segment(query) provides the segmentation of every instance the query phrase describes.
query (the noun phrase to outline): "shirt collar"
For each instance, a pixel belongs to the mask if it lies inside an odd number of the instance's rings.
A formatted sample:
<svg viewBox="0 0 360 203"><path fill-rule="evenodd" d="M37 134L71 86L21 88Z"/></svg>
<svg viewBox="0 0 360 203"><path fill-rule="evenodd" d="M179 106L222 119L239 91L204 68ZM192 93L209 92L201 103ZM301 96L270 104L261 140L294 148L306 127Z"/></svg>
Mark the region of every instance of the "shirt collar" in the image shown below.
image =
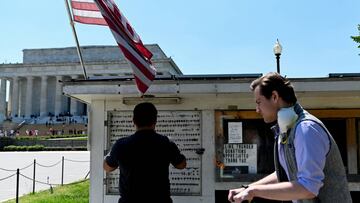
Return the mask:
<svg viewBox="0 0 360 203"><path fill-rule="evenodd" d="M270 127L270 128L274 135L274 136L276 140L279 135L280 129L279 130L279 125L278 124L274 124L274 125Z"/></svg>

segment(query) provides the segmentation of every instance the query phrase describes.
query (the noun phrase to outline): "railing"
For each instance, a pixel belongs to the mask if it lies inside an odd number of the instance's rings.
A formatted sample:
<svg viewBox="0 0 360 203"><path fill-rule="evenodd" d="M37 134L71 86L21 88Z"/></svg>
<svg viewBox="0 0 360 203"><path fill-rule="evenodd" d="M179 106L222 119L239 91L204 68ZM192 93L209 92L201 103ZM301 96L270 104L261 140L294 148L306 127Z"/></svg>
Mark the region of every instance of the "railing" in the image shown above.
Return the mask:
<svg viewBox="0 0 360 203"><path fill-rule="evenodd" d="M65 159L62 155L62 159L54 164L48 165L41 164L36 162L35 158L32 164L27 165L22 168L12 169L0 168L0 170L6 171L9 172L16 172L4 178L0 178L0 182L13 177L14 176L16 176L16 203L20 202L19 201L19 182L20 176L33 182L33 189L32 193L35 193L35 183L43 184L46 185L50 186L50 190L52 193L53 189L53 186L64 185L64 169L65 161L81 163L82 162L88 162L90 161ZM47 177L47 183L37 180L36 179L36 166L47 168L55 167L56 166L60 164L61 163L62 164L61 175L61 183L50 183L49 181L49 177ZM32 178L25 175L20 172L21 171L30 167L33 166L33 176ZM90 170L85 176L83 181L87 180L88 177L90 173Z"/></svg>

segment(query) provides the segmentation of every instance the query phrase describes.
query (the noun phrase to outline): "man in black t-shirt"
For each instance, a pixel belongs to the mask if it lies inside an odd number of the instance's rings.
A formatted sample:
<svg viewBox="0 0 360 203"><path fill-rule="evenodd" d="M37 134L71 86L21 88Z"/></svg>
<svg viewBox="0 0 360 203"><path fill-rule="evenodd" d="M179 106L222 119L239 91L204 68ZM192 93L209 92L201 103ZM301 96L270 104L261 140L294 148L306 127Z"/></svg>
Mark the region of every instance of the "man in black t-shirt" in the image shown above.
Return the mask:
<svg viewBox="0 0 360 203"><path fill-rule="evenodd" d="M137 130L134 135L117 140L110 152L104 159L103 167L106 172L110 172L119 167L120 171L120 177L119 186L120 196L119 203L135 203L146 202L171 203L170 193L169 172L169 168L170 162L176 169L184 169L186 166L186 160L185 156L181 154L175 143L171 141L166 137L155 132L155 127L157 119L157 111L155 107L152 103L145 102L139 104L134 108L133 115L133 121Z"/></svg>

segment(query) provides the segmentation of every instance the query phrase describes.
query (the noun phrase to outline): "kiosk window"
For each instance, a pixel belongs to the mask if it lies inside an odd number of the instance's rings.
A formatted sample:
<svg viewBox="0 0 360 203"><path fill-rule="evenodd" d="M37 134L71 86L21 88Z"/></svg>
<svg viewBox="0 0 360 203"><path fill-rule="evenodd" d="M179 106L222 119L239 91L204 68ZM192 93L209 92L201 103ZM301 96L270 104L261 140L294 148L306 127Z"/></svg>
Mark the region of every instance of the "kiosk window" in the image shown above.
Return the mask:
<svg viewBox="0 0 360 203"><path fill-rule="evenodd" d="M347 132L346 125L346 119L321 119L321 120L324 124L336 142L339 148L343 162L345 167L347 167L347 156L346 137L346 130Z"/></svg>
<svg viewBox="0 0 360 203"><path fill-rule="evenodd" d="M274 149L274 136L268 125L264 123L263 119L254 111L238 110L240 111L215 111L215 126L216 134L215 138L216 156L216 181L229 181L250 182L257 180L274 171ZM347 173L351 175L357 175L359 171L358 163L360 163L359 157L360 133L359 129L360 125L360 109L342 109L332 110L317 109L308 111L320 119L326 126L338 145Z"/></svg>
<svg viewBox="0 0 360 203"><path fill-rule="evenodd" d="M221 136L216 136L217 154L217 178L222 181L231 180L243 180L244 176L249 177L249 174L268 174L274 172L273 154L274 136L269 127L264 123L262 119L248 119L226 118L221 121L222 131Z"/></svg>

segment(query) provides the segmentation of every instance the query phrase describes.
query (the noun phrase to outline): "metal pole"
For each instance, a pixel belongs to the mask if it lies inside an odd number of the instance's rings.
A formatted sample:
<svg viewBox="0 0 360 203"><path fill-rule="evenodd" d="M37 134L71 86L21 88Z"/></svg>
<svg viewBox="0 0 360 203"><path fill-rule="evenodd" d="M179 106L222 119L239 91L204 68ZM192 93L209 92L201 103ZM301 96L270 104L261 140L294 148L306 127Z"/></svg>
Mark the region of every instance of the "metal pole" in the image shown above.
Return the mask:
<svg viewBox="0 0 360 203"><path fill-rule="evenodd" d="M277 69L277 73L281 74L280 73L280 55L282 54L274 54L276 55Z"/></svg>
<svg viewBox="0 0 360 203"><path fill-rule="evenodd" d="M17 171L16 176L17 174L16 190L16 203L20 202L19 201L19 173L20 175L19 171L20 171L18 167Z"/></svg>
<svg viewBox="0 0 360 203"><path fill-rule="evenodd" d="M61 185L63 185L64 173L64 156L62 156L62 172L61 181Z"/></svg>
<svg viewBox="0 0 360 203"><path fill-rule="evenodd" d="M77 48L77 52L80 60L80 63L82 67L85 80L87 80L88 79L85 67L83 60L82 54L80 48L78 39L74 24L74 22L71 14L69 5L68 0L65 0L65 4L66 4L67 11L69 18L70 24L72 28L72 30L76 44Z"/></svg>
<svg viewBox="0 0 360 203"><path fill-rule="evenodd" d="M86 175L84 179L86 179L90 174L90 169L89 171Z"/></svg>
<svg viewBox="0 0 360 203"><path fill-rule="evenodd" d="M33 174L33 195L35 192L35 180L36 166L36 159L34 159Z"/></svg>

